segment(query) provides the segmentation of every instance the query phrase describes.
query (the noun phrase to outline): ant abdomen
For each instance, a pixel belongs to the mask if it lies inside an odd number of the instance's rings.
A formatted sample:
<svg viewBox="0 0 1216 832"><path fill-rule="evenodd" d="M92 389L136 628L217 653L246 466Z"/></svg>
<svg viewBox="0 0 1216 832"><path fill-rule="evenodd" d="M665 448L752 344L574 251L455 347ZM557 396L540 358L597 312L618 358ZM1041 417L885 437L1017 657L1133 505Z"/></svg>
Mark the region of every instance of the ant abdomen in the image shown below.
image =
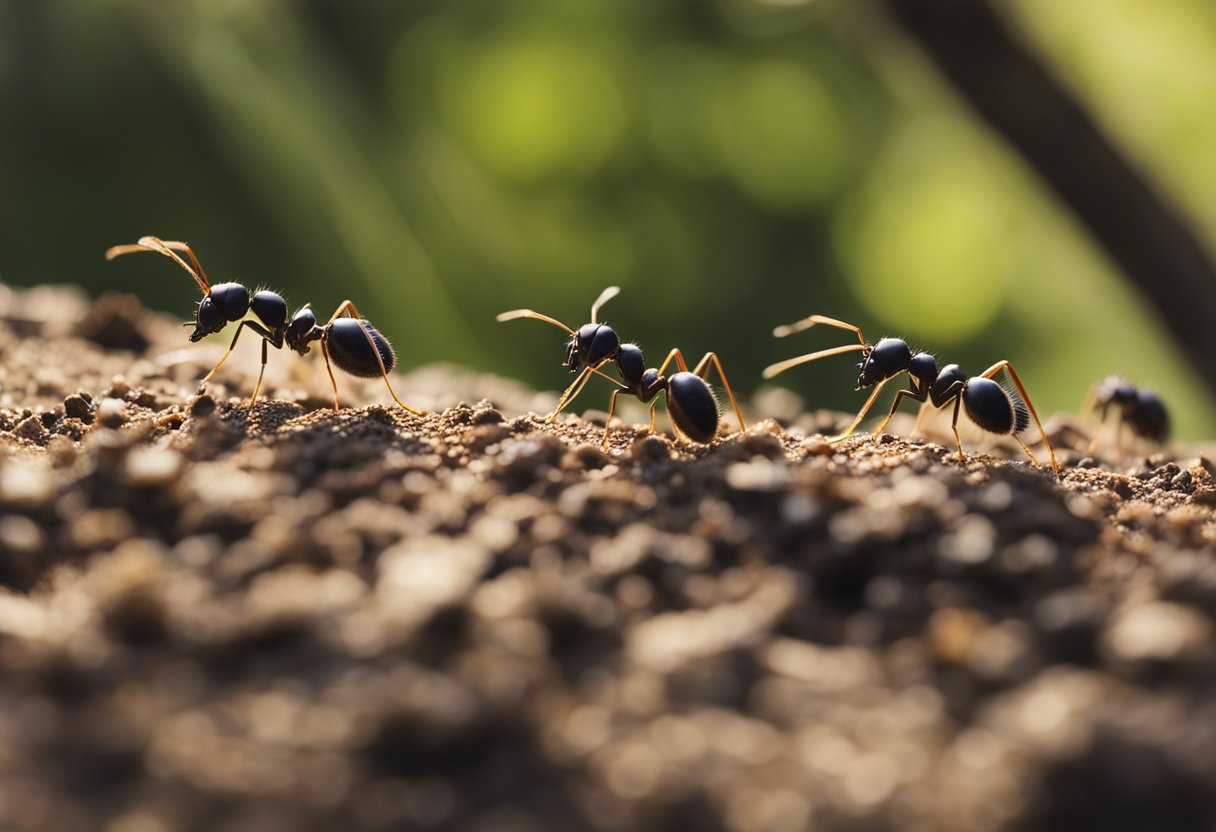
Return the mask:
<svg viewBox="0 0 1216 832"><path fill-rule="evenodd" d="M1018 434L1029 426L1030 416L1025 406L1017 396L1012 396L998 382L982 377L975 377L967 380L964 384L962 392L963 403L969 417L983 430L999 435Z"/></svg>
<svg viewBox="0 0 1216 832"><path fill-rule="evenodd" d="M719 406L709 386L701 377L689 372L678 372L667 378L667 405L672 421L681 432L694 441L704 444L712 442L716 436L720 419Z"/></svg>
<svg viewBox="0 0 1216 832"><path fill-rule="evenodd" d="M326 344L331 358L337 366L351 375L368 378L379 377L385 372L391 371L396 366L396 355L389 341L365 319L343 317L332 321ZM375 352L369 339L375 344ZM376 352L380 355L377 361Z"/></svg>

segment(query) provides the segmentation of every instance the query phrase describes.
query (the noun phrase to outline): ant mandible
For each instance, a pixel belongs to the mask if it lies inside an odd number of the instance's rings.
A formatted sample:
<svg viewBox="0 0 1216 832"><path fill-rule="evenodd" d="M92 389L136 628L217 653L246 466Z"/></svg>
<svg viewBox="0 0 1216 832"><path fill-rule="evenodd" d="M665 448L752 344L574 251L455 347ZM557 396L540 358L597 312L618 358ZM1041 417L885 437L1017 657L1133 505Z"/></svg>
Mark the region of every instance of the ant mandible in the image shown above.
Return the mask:
<svg viewBox="0 0 1216 832"><path fill-rule="evenodd" d="M853 420L841 434L828 438L829 443L841 441L853 433L887 382L904 372L909 373L909 388L898 391L887 415L874 433L881 434L905 396L919 402L928 402L940 410L953 402L952 428L961 462L964 458L957 424L961 405L979 427L990 433L1012 436L1036 465L1038 460L1017 434L1027 427L1032 416L1048 451L1056 477L1061 477L1054 451L1019 376L1007 360L999 361L979 376L969 376L956 364L947 365L938 372L936 357L926 352L913 353L905 341L897 338L883 338L874 344L868 343L859 327L830 317L812 315L797 322L773 329L775 337L784 337L821 324L855 332L861 343L827 349L792 358L767 367L761 375L767 379L795 366L821 358L853 351L863 352L857 384L858 391L873 386L873 391ZM1017 387L1020 400L991 378L1004 369Z"/></svg>
<svg viewBox="0 0 1216 832"><path fill-rule="evenodd" d="M551 317L530 309L513 310L499 314L496 319L501 322L521 318L533 318L552 324L570 335L564 367L579 375L562 394L554 410L545 419L550 423L580 393L592 374L601 375L617 387L612 394L602 445L607 446L611 420L619 394L635 395L642 403L650 402L650 428L653 433L658 392L664 392L670 416L678 434L696 442L707 444L715 438L720 420L718 404L705 379L711 365L717 369L740 424L741 431L746 431L746 425L721 364L715 353L707 353L690 373L679 348L672 350L659 368L646 369L643 351L635 344L622 344L614 329L598 321L598 312L603 305L619 293L619 287L611 286L604 290L592 306L591 322L575 330ZM600 368L614 361L624 383L604 373ZM674 359L681 370L669 377L663 373Z"/></svg>
<svg viewBox="0 0 1216 832"><path fill-rule="evenodd" d="M320 340L334 394L334 408L339 410L340 404L331 362L351 375L369 378L382 376L396 405L416 415L425 415L423 411L408 407L398 398L389 381L388 372L396 366L396 356L388 340L360 315L351 300L344 301L324 326L317 326L315 314L307 305L296 312L288 323L286 301L276 293L265 289L255 291L251 298L248 288L234 281L211 286L197 257L187 243L145 236L136 243L111 247L104 255L107 260L131 253L150 251L169 257L191 275L203 293L194 321L190 341L197 342L208 335L220 332L230 323L240 321L228 350L201 382L209 381L230 356L243 330L248 327L262 339L261 369L248 407L251 412L260 390L268 357L268 345L280 350L284 344L302 355L308 353L312 342ZM251 311L260 323L244 317ZM190 263L178 256L179 251L185 253Z"/></svg>
<svg viewBox="0 0 1216 832"><path fill-rule="evenodd" d="M1098 426L1086 453L1092 454L1098 446L1106 423L1108 412L1112 407L1119 413L1119 426L1116 431L1116 448L1119 448L1123 424L1127 425L1135 435L1157 443L1164 442L1169 433L1170 423L1168 412L1163 402L1153 391L1138 387L1116 375L1111 375L1098 384L1091 388L1082 412L1082 419L1086 419L1095 408L1099 411Z"/></svg>

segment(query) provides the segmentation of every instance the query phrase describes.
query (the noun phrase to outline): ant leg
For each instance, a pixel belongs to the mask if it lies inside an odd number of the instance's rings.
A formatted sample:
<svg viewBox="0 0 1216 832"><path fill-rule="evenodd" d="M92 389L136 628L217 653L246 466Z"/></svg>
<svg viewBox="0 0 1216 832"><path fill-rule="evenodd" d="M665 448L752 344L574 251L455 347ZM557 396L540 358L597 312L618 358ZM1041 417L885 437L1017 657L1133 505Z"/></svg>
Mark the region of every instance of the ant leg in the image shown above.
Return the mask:
<svg viewBox="0 0 1216 832"><path fill-rule="evenodd" d="M268 357L268 341L263 338L262 347L262 360L258 378L248 406L248 412L252 413L261 386Z"/></svg>
<svg viewBox="0 0 1216 832"><path fill-rule="evenodd" d="M656 414L658 401L657 398L651 403L650 412L650 424L649 428L652 435L655 433L655 428Z"/></svg>
<svg viewBox="0 0 1216 832"><path fill-rule="evenodd" d="M916 437L921 431L921 427L925 413L928 411L931 403L926 400L922 400L912 431L910 435Z"/></svg>
<svg viewBox="0 0 1216 832"><path fill-rule="evenodd" d="M1086 451L1087 455L1092 456L1099 445L1103 434L1107 426L1108 407L1104 405L1100 410L1098 420L1093 437Z"/></svg>
<svg viewBox="0 0 1216 832"><path fill-rule="evenodd" d="M336 379L333 373L327 343L327 339L328 332L326 332L326 337L322 337L321 342L322 353L325 361L327 372L331 381L334 395L334 407L335 411L340 411L340 405Z"/></svg>
<svg viewBox="0 0 1216 832"><path fill-rule="evenodd" d="M1022 440L1014 434L1013 435L1015 439L1035 465L1039 464L1036 458L1032 452Z"/></svg>
<svg viewBox="0 0 1216 832"><path fill-rule="evenodd" d="M579 374L574 381L562 394L554 410L544 419L548 423L554 421L559 413L577 397L589 379L593 369L591 366L586 366Z"/></svg>
<svg viewBox="0 0 1216 832"><path fill-rule="evenodd" d="M872 405L884 385L894 377L890 377L879 382L861 409L852 421L841 434L827 438L827 443L836 443L842 441L850 436L856 429Z"/></svg>
<svg viewBox="0 0 1216 832"><path fill-rule="evenodd" d="M882 434L895 412L904 397L911 397L915 400L921 402L922 406L925 401L923 393L919 395L916 391L909 389L901 389L896 395L887 415L877 429L872 432L876 436Z"/></svg>
<svg viewBox="0 0 1216 832"><path fill-rule="evenodd" d="M266 342L275 343L275 337L262 326L251 320L244 320L238 325L234 336L226 353L207 375L201 379L200 384L208 382L226 361L233 351L243 329L248 326ZM265 356L262 363L265 365Z"/></svg>
<svg viewBox="0 0 1216 832"><path fill-rule="evenodd" d="M866 350L866 345L847 345L845 346L832 348L806 354L778 362L767 367L762 372L762 378L769 379L795 366L822 358L849 352Z"/></svg>
<svg viewBox="0 0 1216 832"><path fill-rule="evenodd" d="M1049 454L1053 470L1059 480L1061 476L1059 466L1052 446L1047 436L1035 409L1025 388L1018 375L1010 363L1006 360L1001 360L980 375L985 378L991 378L1003 368L1013 381L1034 420Z"/></svg>
<svg viewBox="0 0 1216 832"><path fill-rule="evenodd" d="M606 418L604 433L602 441L602 448L607 450L608 444L610 424L614 413L616 400L621 391L619 390L614 390L611 395L610 400L610 404L607 419Z"/></svg>
<svg viewBox="0 0 1216 832"><path fill-rule="evenodd" d="M698 363L692 372L699 377L707 380L707 372L710 362L715 367L723 383L724 388L729 398L740 425L740 433L745 433L747 429L741 411L716 353L710 351Z"/></svg>
<svg viewBox="0 0 1216 832"><path fill-rule="evenodd" d="M821 324L852 331L857 335L861 344L866 345L864 337L860 328L856 326L840 320L820 315L812 315L790 324L776 327L773 331L774 337L784 337L807 329L817 324Z"/></svg>
<svg viewBox="0 0 1216 832"><path fill-rule="evenodd" d="M673 348L662 363L657 370L658 375L662 376L672 360L674 359L682 372L688 372L688 367L679 348Z"/></svg>
<svg viewBox="0 0 1216 832"><path fill-rule="evenodd" d="M410 407L402 402L393 389L380 351L366 326L364 326L362 317L351 300L347 299L342 302L323 328L327 328L345 312L356 320L379 366L381 376L385 382L392 398L398 406L416 416L423 416L427 415L425 411Z"/></svg>
<svg viewBox="0 0 1216 832"><path fill-rule="evenodd" d="M1078 421L1086 421L1096 408L1097 404L1098 384L1092 384L1089 388L1084 402L1081 409L1078 414ZM1099 421L1104 418L1106 409L1102 407L1102 414L1099 418Z"/></svg>
<svg viewBox="0 0 1216 832"><path fill-rule="evenodd" d="M964 462L965 459L961 445L961 439L957 427L957 425L962 398L961 391L954 396L954 406L952 420L952 430L956 439L956 443L958 451L958 457L960 462Z"/></svg>

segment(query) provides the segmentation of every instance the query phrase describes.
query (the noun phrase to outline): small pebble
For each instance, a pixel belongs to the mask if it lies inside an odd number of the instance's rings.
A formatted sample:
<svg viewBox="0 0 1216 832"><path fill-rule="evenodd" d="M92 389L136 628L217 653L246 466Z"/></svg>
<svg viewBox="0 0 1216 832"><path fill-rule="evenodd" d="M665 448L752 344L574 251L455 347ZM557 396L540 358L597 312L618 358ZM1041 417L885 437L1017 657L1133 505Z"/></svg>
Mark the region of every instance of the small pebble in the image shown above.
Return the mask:
<svg viewBox="0 0 1216 832"><path fill-rule="evenodd" d="M69 417L78 419L83 422L90 423L93 419L93 413L94 409L90 398L85 398L88 394L82 392L68 396L64 400L64 406L65 414Z"/></svg>
<svg viewBox="0 0 1216 832"><path fill-rule="evenodd" d="M127 420L127 404L118 398L107 397L102 399L97 408L97 421L105 427L113 429L121 427Z"/></svg>

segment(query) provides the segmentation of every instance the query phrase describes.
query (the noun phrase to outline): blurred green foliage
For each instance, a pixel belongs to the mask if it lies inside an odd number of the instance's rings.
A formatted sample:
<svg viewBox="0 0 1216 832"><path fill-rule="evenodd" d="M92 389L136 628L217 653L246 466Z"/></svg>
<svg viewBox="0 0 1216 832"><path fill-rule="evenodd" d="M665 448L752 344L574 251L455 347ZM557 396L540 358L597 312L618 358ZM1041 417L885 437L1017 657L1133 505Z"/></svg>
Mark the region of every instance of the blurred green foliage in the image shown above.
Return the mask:
<svg viewBox="0 0 1216 832"><path fill-rule="evenodd" d="M0 277L11 283L77 282L94 292L120 288L186 317L196 297L187 279L159 257L102 262L105 247L150 233L192 242L212 277L268 285L326 312L348 296L395 340L404 366L449 359L561 389L562 333L539 323L495 324L496 311L530 305L577 326L605 284L625 288L604 316L657 360L673 345L695 358L708 349L719 351L737 389L755 389L761 366L780 358L848 341L832 330L775 341L771 328L815 311L857 321L871 338L895 333L975 372L1003 357L1015 362L1042 412L1078 409L1089 383L1115 370L1159 390L1171 405L1182 436L1213 435L1212 399L1102 254L1008 149L975 122L916 53L865 2L817 0L365 0L0 0ZM1208 0L1005 0L1003 8L1131 155L1188 210L1209 238L1216 229L1216 110L1216 15ZM842 358L796 369L780 379L814 406L857 407L852 363Z"/></svg>

